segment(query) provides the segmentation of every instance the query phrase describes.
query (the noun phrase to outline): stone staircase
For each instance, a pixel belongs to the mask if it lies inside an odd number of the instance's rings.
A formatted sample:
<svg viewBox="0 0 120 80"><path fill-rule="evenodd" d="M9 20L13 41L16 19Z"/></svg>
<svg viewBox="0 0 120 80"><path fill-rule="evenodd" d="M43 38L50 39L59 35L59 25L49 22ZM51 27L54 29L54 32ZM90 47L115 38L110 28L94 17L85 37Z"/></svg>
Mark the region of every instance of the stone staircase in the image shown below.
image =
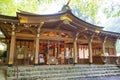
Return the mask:
<svg viewBox="0 0 120 80"><path fill-rule="evenodd" d="M15 67L8 67L7 70L7 80L73 80L77 78L79 79L80 78L84 78L97 77L112 76L120 76L120 65L40 65L38 66L19 66L18 68L14 66Z"/></svg>

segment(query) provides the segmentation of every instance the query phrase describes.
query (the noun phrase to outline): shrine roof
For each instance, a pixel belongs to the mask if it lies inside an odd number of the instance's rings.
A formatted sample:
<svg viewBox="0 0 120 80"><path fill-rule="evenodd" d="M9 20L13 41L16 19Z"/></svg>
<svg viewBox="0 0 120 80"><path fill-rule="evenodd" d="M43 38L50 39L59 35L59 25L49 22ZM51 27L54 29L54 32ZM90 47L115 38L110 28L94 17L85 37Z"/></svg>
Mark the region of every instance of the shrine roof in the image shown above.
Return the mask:
<svg viewBox="0 0 120 80"><path fill-rule="evenodd" d="M22 11L16 13L17 15L16 17L3 15L0 15L0 22L6 22L11 23L9 22L13 23L11 22L15 23L26 24L28 23L31 24L31 22L36 24L37 23L43 22L42 21L46 23L46 25L49 25L50 27L50 23L52 23L51 26L55 26L52 24L57 23L59 22L57 21L61 22L59 21L63 21L62 25L63 23L65 26L72 26L70 27L71 31L73 28L71 27L76 27L78 30L79 28L77 27L85 28L90 28L88 29L92 31L92 29L95 33L95 30L99 30L101 34L106 35L112 36L115 37L119 37L120 35L120 33L117 33L108 31L104 31L103 28L104 27L94 25L83 20L77 17L72 13L70 9L66 10L62 10L57 13L53 14L44 14L46 15L41 14L43 15L31 13L30 12ZM19 21L23 18L25 18L29 21L27 22L22 23ZM71 23L68 25L66 25L64 22L65 18L66 19ZM62 18L64 19L61 19Z"/></svg>
<svg viewBox="0 0 120 80"><path fill-rule="evenodd" d="M107 35L109 35L113 37L117 37L120 38L120 33L108 31L103 31L100 33Z"/></svg>
<svg viewBox="0 0 120 80"><path fill-rule="evenodd" d="M13 16L1 15L0 16L0 21L13 22L17 22L18 20L18 18Z"/></svg>
<svg viewBox="0 0 120 80"><path fill-rule="evenodd" d="M80 23L84 24L84 26L87 26L95 28L102 30L104 27L98 26L87 22L79 18L72 13L71 10L67 10L65 11L59 11L58 13L52 14L36 14L24 11L17 12L17 16L25 16L30 17L43 18L43 17L46 18L51 18L51 19L55 17L56 18L55 16L58 16L59 19L60 17L66 15L74 21L72 22L75 22L79 24Z"/></svg>

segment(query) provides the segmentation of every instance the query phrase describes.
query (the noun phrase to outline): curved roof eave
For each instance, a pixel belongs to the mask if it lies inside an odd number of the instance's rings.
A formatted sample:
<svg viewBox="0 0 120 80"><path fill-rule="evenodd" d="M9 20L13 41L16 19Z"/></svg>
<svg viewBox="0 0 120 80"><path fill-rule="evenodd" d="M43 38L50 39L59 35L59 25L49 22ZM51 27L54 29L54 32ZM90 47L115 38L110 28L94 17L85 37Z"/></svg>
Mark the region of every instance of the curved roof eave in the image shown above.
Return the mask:
<svg viewBox="0 0 120 80"><path fill-rule="evenodd" d="M102 30L103 28L104 27L97 26L87 22L83 20L82 20L74 15L71 11L72 10L67 10L65 11L61 11L55 14L49 14L43 15L35 14L27 12L23 11L25 12L17 12L17 17L9 16L4 15L0 15L0 23L1 21L14 22L19 22L19 20L18 15L20 15L18 14L27 16L40 17L48 17L57 16L61 16L65 14L69 14L71 16L73 16L71 17L75 19L73 20L77 20L75 21L85 24L85 26L95 28L93 29L98 29L103 31L100 33L110 35L118 37L120 37L120 33L111 32ZM79 24L79 23L78 22L78 24Z"/></svg>
<svg viewBox="0 0 120 80"><path fill-rule="evenodd" d="M42 14L37 14L24 11L19 11L21 12L17 12L17 16L20 15L28 16L39 17L46 17L55 16L62 15L67 13L67 11L63 11L53 14L44 14L40 15Z"/></svg>
<svg viewBox="0 0 120 80"><path fill-rule="evenodd" d="M110 35L115 37L120 38L120 33L108 31L102 31L101 33L103 34Z"/></svg>
<svg viewBox="0 0 120 80"><path fill-rule="evenodd" d="M4 15L0 15L0 21L2 21L7 22L5 21L10 22L18 22L18 17L8 16Z"/></svg>
<svg viewBox="0 0 120 80"><path fill-rule="evenodd" d="M104 27L98 26L85 21L81 19L76 16L70 11L70 14L78 20L84 23L85 24L87 24L87 26L92 26L90 27L98 28L102 30Z"/></svg>
<svg viewBox="0 0 120 80"><path fill-rule="evenodd" d="M17 16L20 15L26 16L39 17L46 17L59 16L66 14L69 14L79 22L81 22L87 26L90 27L102 30L104 27L97 26L87 22L83 20L82 20L74 15L71 11L72 10L68 10L64 11L61 11L57 13L53 14L42 14L44 15L36 14L24 11L17 12Z"/></svg>

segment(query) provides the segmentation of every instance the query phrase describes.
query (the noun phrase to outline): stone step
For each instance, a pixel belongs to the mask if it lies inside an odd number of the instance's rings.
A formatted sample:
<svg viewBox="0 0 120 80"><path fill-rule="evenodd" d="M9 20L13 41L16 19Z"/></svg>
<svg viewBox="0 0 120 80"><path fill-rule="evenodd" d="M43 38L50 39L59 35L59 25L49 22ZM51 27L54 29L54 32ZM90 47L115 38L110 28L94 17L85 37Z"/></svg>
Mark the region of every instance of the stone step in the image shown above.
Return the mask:
<svg viewBox="0 0 120 80"><path fill-rule="evenodd" d="M99 76L103 76L104 74L104 76L108 75L109 76L111 74L101 73L103 74L99 73L92 73L92 76L89 72L88 74L83 73L85 74L81 74L81 72L77 73L72 73L68 74L70 73L62 74L57 74L47 75L43 76L45 75L41 76L43 75L39 76L42 78L55 78L53 77L57 78L56 77L60 78L63 77L67 77L74 76L74 78L77 74L79 78L80 77L86 77ZM27 78L28 77L29 79L30 76L25 77ZM120 74L120 73L119 71L117 74L116 72L117 75L119 73ZM111 75L115 75L114 73ZM31 75L34 76L35 78L35 75ZM23 77L18 77L21 78ZM38 77L37 75L36 77Z"/></svg>
<svg viewBox="0 0 120 80"><path fill-rule="evenodd" d="M85 77L94 77L109 76L120 75L120 70L118 64L117 66L115 65L50 65L52 66L47 65L45 66L34 66L36 67L32 66L28 67L27 65L27 67L19 66L18 68L14 67L8 67L7 72L7 78L8 80L12 80L18 76L18 80L38 80L36 79L40 80L44 79L45 80L64 80L73 79L79 77L77 78L82 77L80 78ZM17 72L18 69L18 74Z"/></svg>
<svg viewBox="0 0 120 80"><path fill-rule="evenodd" d="M77 73L76 75L72 76L74 75L70 76L66 76L66 75L64 76L60 76L56 77L58 76L54 77L41 77L35 76L37 77L33 76L38 80L68 80L76 78L82 78L95 77L102 77L109 76L113 76L113 74L109 74L108 76L108 74L104 74L98 75L97 74L93 75L84 75L80 76L82 75L79 76ZM28 80L30 79L31 80L28 76ZM116 76L116 72L114 75ZM120 77L120 74L119 75ZM19 77L19 79L20 79L20 78ZM24 78L23 77L23 79L24 79Z"/></svg>
<svg viewBox="0 0 120 80"><path fill-rule="evenodd" d="M84 72L89 71L89 72L93 71L91 72L96 71L116 71L120 69L116 68L112 68L110 69L106 68L108 69L104 69L100 68L102 69L70 69L64 70L58 69L60 70L53 70L55 69L51 70L44 70L40 71L42 70L38 71L40 70L36 71L31 71L33 70L29 71L31 70L27 70L27 72L34 72L32 73L36 72L49 73L47 74L52 73L61 73L68 72L66 73L71 72L82 72L86 71ZM23 73L25 71L20 71L17 73Z"/></svg>
<svg viewBox="0 0 120 80"><path fill-rule="evenodd" d="M58 70L84 70L82 71L87 70L111 70L115 69L113 70L119 69L117 67L113 67L101 68L93 68L89 67L85 68L71 67L67 68L62 67L64 68L46 68L48 69L44 68L43 69L39 68L36 68L36 70L34 69L34 71L49 71L55 70L53 71ZM20 72L24 72L25 70L28 71L33 71L32 69L34 68L20 68L18 67L18 71ZM9 69L9 71L13 71L13 72L17 71L17 69L13 68L15 69L11 68L13 69Z"/></svg>

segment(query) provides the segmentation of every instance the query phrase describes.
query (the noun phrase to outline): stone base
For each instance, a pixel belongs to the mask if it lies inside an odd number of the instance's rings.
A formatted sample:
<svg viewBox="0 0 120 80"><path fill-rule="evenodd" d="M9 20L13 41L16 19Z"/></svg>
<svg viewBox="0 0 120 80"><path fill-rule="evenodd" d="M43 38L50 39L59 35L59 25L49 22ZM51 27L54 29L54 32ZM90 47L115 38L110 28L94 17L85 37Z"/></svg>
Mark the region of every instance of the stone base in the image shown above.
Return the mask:
<svg viewBox="0 0 120 80"><path fill-rule="evenodd" d="M12 67L14 65L12 64L8 64L8 67Z"/></svg>

